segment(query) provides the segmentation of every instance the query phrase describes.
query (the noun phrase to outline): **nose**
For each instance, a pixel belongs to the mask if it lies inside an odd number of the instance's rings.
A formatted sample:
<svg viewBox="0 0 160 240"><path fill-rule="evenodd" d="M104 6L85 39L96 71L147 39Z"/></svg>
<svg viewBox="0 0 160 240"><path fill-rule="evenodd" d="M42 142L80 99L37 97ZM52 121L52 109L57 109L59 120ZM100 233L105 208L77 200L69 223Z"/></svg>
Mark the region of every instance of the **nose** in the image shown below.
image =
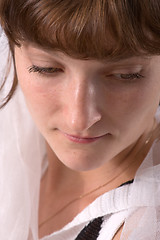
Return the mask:
<svg viewBox="0 0 160 240"><path fill-rule="evenodd" d="M92 82L90 81L85 80L83 81L74 81L69 88L67 92L68 92L66 102L66 106L67 110L66 115L65 117L69 128L73 133L81 133L87 130L93 126L95 124L100 121L102 117L100 111L100 109L98 109L98 92L96 88Z"/></svg>

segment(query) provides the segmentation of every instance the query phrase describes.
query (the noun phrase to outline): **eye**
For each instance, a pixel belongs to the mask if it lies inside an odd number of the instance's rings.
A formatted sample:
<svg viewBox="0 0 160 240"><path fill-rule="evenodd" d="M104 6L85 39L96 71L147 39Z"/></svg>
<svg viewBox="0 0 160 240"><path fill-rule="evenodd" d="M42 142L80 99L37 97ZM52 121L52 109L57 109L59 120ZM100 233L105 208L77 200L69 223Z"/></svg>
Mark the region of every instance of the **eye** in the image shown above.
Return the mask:
<svg viewBox="0 0 160 240"><path fill-rule="evenodd" d="M64 71L60 68L55 68L51 67L45 68L47 67L41 67L34 65L28 68L29 73L33 73L31 72L37 73L35 72L42 74L50 74L59 72L63 72Z"/></svg>
<svg viewBox="0 0 160 240"><path fill-rule="evenodd" d="M144 78L144 76L142 74L138 73L130 73L128 74L114 74L113 76L117 78L117 79L128 80L132 80Z"/></svg>

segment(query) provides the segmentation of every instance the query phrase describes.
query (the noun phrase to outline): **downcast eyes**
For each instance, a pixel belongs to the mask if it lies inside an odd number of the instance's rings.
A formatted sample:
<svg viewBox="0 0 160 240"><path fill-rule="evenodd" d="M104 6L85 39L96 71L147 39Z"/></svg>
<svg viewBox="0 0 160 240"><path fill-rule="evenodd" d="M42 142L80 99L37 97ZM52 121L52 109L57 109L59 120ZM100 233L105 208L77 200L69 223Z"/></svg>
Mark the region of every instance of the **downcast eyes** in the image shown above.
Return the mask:
<svg viewBox="0 0 160 240"><path fill-rule="evenodd" d="M123 81L126 81L130 82L135 80L138 79L144 78L144 76L139 72L135 72L137 73L116 73L110 74L105 77L108 79L115 79ZM28 68L29 73L38 73L45 76L45 75L48 76L51 74L57 73L61 73L64 72L62 68L46 67L41 67L34 65L32 65L32 66Z"/></svg>

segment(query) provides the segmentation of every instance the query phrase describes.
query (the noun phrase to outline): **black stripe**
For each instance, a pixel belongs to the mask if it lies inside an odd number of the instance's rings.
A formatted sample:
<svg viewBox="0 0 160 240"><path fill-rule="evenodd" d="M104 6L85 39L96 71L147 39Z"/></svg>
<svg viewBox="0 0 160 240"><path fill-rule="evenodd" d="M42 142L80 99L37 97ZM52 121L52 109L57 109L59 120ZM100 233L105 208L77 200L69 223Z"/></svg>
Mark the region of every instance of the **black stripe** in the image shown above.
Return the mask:
<svg viewBox="0 0 160 240"><path fill-rule="evenodd" d="M96 240L99 235L100 229L101 231L101 226L103 222L103 217L99 217L97 218L92 221L86 226L85 226L76 238L75 240Z"/></svg>
<svg viewBox="0 0 160 240"><path fill-rule="evenodd" d="M130 180L120 185L119 187L129 184L133 183L134 179L133 179L131 180Z"/></svg>

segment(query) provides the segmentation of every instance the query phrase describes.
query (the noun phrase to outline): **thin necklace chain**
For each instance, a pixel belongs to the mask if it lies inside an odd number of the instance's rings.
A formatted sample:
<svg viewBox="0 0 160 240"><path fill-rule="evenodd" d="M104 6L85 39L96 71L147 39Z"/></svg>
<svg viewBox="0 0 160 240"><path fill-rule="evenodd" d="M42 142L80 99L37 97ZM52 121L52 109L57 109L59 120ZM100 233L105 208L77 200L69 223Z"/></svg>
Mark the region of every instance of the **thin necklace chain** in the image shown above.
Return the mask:
<svg viewBox="0 0 160 240"><path fill-rule="evenodd" d="M77 197L70 201L59 210L48 218L41 223L39 224L39 228L41 228L45 223L49 221L55 217L65 209L69 206L75 202L84 198L97 191L102 188L106 186L112 181L118 177L121 173L119 174L109 181L101 185L94 189L92 189L92 190Z"/></svg>
<svg viewBox="0 0 160 240"><path fill-rule="evenodd" d="M45 224L49 221L54 218L69 206L73 204L73 203L86 197L102 188L106 186L112 181L117 178L120 174L118 174L118 175L109 181L101 185L94 189L92 189L92 190L77 197L70 201L59 210L48 218L41 223L39 225L39 229ZM145 142L145 146L146 145L150 142L152 135L153 128L150 135Z"/></svg>

